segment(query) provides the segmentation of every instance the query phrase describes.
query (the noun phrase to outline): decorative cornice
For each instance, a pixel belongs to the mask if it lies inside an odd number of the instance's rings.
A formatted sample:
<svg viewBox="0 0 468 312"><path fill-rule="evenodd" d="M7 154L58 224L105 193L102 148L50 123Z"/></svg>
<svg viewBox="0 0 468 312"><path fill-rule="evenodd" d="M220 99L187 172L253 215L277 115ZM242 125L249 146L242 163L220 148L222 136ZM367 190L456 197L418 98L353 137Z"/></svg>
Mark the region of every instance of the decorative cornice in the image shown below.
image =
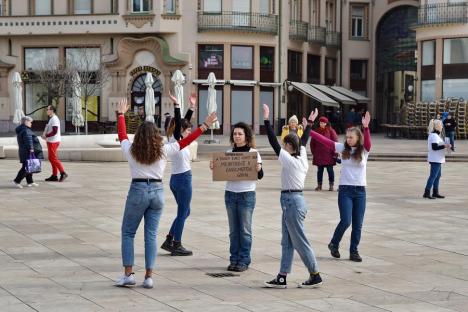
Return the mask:
<svg viewBox="0 0 468 312"><path fill-rule="evenodd" d="M129 15L121 15L124 20L127 27L129 22L131 24L138 28L142 28L146 23L150 23L151 26L153 26L153 22L155 17L155 14L133 14Z"/></svg>
<svg viewBox="0 0 468 312"><path fill-rule="evenodd" d="M175 20L179 20L181 17L181 15L175 14L161 14L162 19Z"/></svg>

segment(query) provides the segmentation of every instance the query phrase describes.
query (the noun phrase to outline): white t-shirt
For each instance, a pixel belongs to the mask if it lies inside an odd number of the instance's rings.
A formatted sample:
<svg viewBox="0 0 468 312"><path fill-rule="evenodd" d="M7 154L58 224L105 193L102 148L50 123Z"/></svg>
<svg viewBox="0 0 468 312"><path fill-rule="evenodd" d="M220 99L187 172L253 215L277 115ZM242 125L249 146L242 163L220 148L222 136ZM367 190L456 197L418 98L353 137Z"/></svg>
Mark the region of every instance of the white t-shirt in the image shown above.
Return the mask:
<svg viewBox="0 0 468 312"><path fill-rule="evenodd" d="M252 191L255 191L256 187L257 180L244 180L242 181L227 181L225 188L226 191L237 193ZM252 148L248 151L251 152L257 152L257 161L258 163L262 163L261 157L257 150ZM232 149L231 149L227 151L228 153L232 152Z"/></svg>
<svg viewBox="0 0 468 312"><path fill-rule="evenodd" d="M178 174L186 172L190 170L191 170L190 161L190 150L188 146L182 150L171 157L171 174ZM172 137L169 142L172 143L176 142L175 138Z"/></svg>
<svg viewBox="0 0 468 312"><path fill-rule="evenodd" d="M142 164L136 161L131 154L130 149L132 144L128 139L121 142L121 148L123 153L127 159L130 167L130 171L132 179L136 178L151 179L162 179L167 162L167 156L172 157L179 153L180 147L177 142L166 144L163 145L163 157L159 160L150 165Z"/></svg>
<svg viewBox="0 0 468 312"><path fill-rule="evenodd" d="M348 159L343 159L342 157L340 176L340 181L339 185L364 186L366 186L366 169L369 152L364 149L362 153L362 161L358 162L351 157ZM345 150L344 144L340 143L335 143L335 151L341 153ZM352 148L354 152L355 148Z"/></svg>
<svg viewBox="0 0 468 312"><path fill-rule="evenodd" d="M54 126L58 127L57 133L53 136L49 137L46 138L46 141L51 143L60 142L61 140L60 122L59 118L55 115L54 116L50 118L46 126L45 131L45 135L46 135L51 132L52 132Z"/></svg>
<svg viewBox="0 0 468 312"><path fill-rule="evenodd" d="M307 173L309 167L306 148L303 146L301 146L300 153L300 157L295 157L291 155L287 150L281 149L278 159L282 165L281 174L281 190L303 190Z"/></svg>
<svg viewBox="0 0 468 312"><path fill-rule="evenodd" d="M444 145L444 142L442 138L436 133L430 133L428 137L428 162L443 163L445 163L445 149L437 150L433 150L432 147L432 143L437 143L437 145Z"/></svg>

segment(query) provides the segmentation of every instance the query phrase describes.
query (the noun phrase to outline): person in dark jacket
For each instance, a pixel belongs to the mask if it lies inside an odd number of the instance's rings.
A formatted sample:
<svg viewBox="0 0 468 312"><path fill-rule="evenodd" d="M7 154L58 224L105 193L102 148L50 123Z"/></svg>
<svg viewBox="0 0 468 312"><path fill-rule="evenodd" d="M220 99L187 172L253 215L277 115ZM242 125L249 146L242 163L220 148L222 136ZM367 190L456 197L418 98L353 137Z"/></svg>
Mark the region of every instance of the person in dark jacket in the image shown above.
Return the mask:
<svg viewBox="0 0 468 312"><path fill-rule="evenodd" d="M327 169L329 181L329 191L334 191L334 172L333 168L336 164L336 157L335 152L329 150L323 145L318 143L316 140L312 139L310 143L311 152L313 156L313 165L318 166L317 175L317 187L314 189L317 191L321 191L322 189L323 173L325 168ZM315 131L319 133L329 139L333 141L338 142L338 138L336 132L331 126L327 118L325 117L320 117L319 122L319 127Z"/></svg>
<svg viewBox="0 0 468 312"><path fill-rule="evenodd" d="M455 151L454 141L455 139L455 133L457 125L457 124L453 117L451 113L448 113L448 114L444 120L443 121L444 128L445 130L445 134L450 140L451 150L454 151Z"/></svg>
<svg viewBox="0 0 468 312"><path fill-rule="evenodd" d="M16 128L17 140L19 148L19 159L22 166L14 180L15 187L20 188L24 187L20 184L23 179L26 178L28 188L29 187L37 187L38 183L34 183L33 179L32 174L26 172L26 163L29 158L31 153L35 154L36 158L43 159L43 154L41 145L38 138L31 129L33 119L28 116L24 116L21 120L21 124Z"/></svg>

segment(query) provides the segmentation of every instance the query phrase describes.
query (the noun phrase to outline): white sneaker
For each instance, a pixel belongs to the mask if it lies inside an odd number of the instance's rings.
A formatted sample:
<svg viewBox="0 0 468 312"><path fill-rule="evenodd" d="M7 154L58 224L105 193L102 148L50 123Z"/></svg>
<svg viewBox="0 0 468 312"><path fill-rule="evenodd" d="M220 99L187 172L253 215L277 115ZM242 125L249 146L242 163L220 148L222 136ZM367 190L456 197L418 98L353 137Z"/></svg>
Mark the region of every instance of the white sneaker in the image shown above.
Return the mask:
<svg viewBox="0 0 468 312"><path fill-rule="evenodd" d="M152 277L146 277L142 285L143 287L149 289L153 288L153 281Z"/></svg>
<svg viewBox="0 0 468 312"><path fill-rule="evenodd" d="M36 183L31 183L26 185L29 187L37 187L40 185Z"/></svg>
<svg viewBox="0 0 468 312"><path fill-rule="evenodd" d="M24 187L20 184L15 182L13 182L14 186L19 189L22 189Z"/></svg>
<svg viewBox="0 0 468 312"><path fill-rule="evenodd" d="M131 273L129 276L123 275L117 280L115 286L123 287L127 286L131 286L135 285L135 278L134 273Z"/></svg>

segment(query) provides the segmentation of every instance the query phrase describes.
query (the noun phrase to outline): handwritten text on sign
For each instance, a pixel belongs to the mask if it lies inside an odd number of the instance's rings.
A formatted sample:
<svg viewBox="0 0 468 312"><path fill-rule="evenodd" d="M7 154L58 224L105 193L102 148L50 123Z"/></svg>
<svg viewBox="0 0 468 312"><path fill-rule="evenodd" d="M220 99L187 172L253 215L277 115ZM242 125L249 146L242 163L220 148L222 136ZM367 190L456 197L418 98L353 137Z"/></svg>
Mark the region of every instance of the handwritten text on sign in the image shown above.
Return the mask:
<svg viewBox="0 0 468 312"><path fill-rule="evenodd" d="M246 152L244 153L217 153L213 154L213 181L227 181L250 180L257 180L257 173L256 169L257 161L257 152Z"/></svg>

